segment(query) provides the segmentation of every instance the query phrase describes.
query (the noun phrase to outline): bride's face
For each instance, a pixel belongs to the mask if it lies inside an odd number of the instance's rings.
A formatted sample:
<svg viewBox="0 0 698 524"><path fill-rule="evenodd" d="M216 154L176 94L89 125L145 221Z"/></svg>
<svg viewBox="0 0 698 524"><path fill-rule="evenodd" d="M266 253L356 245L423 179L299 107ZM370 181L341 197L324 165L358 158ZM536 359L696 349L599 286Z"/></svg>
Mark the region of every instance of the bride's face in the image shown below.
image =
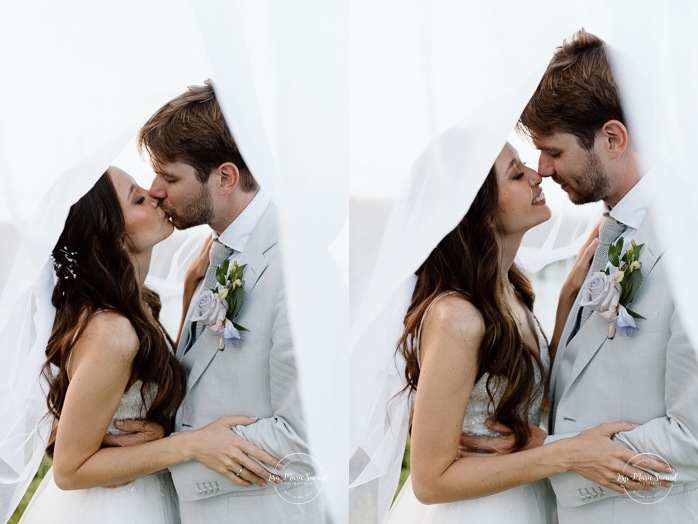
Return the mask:
<svg viewBox="0 0 698 524"><path fill-rule="evenodd" d="M498 215L504 235L512 235L524 233L533 227L551 218L551 212L547 204L541 187L542 177L535 171L521 162L517 152L511 145L507 143L495 161L495 168L497 175L499 201L498 206Z"/></svg>
<svg viewBox="0 0 698 524"><path fill-rule="evenodd" d="M157 201L149 196L147 190L137 185L132 177L119 168L110 166L108 172L116 190L124 217L126 234L130 242L126 247L127 250L137 254L152 248L156 244L171 235L174 229L166 214L158 205Z"/></svg>

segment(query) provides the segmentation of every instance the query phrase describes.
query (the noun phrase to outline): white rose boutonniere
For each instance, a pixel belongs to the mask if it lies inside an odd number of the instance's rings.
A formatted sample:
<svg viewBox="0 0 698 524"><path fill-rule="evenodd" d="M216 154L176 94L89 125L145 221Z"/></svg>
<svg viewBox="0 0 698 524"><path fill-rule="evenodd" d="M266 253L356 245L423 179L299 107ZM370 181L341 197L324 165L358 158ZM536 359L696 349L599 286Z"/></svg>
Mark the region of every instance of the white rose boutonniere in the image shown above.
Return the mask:
<svg viewBox="0 0 698 524"><path fill-rule="evenodd" d="M609 311L615 311L619 303L621 294L621 288L610 276L603 272L597 272L589 277L582 289L582 296L580 304L600 313L605 316Z"/></svg>
<svg viewBox="0 0 698 524"><path fill-rule="evenodd" d="M612 273L607 269L595 273L589 277L583 285L580 305L587 307L595 311L609 323L608 332L608 337L612 338L617 334L621 336L632 336L639 328L635 320L645 318L629 308L642 282L641 263L638 259L644 244L638 245L632 239L631 246L623 253L622 249L624 241L621 237L616 243L609 246L609 262L616 270Z"/></svg>
<svg viewBox="0 0 698 524"><path fill-rule="evenodd" d="M240 266L237 261L233 261L233 266L229 272L230 260L226 261L216 268L216 277L217 283L215 287L201 293L195 306L191 321L197 321L202 323L210 330L219 337L219 350L232 346L238 348L243 339L240 332L249 331L239 324L235 322L240 310L244 296L244 284L243 275L247 264Z"/></svg>
<svg viewBox="0 0 698 524"><path fill-rule="evenodd" d="M225 320L227 313L227 304L225 300L221 300L217 294L210 290L205 290L200 295L194 310L192 320L202 322L208 326L219 324Z"/></svg>

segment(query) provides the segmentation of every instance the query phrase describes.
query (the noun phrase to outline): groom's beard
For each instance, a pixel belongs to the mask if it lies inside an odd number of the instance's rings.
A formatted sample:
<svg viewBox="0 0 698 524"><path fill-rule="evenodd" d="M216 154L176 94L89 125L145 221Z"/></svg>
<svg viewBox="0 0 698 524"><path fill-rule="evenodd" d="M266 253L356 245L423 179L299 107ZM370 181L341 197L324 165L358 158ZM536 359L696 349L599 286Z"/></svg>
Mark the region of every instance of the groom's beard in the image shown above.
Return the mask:
<svg viewBox="0 0 698 524"><path fill-rule="evenodd" d="M161 207L171 218L171 222L177 229L181 230L200 225L210 223L213 219L214 212L211 198L206 185L201 184L200 193L178 207L181 209L175 210L166 206L161 203Z"/></svg>
<svg viewBox="0 0 698 524"><path fill-rule="evenodd" d="M601 201L608 197L609 189L609 185L608 176L601 165L596 155L592 150L587 153L587 160L578 173L567 177L575 180L575 186L568 189L568 197L573 203L578 205ZM556 179L555 174L552 179L559 184L564 183Z"/></svg>

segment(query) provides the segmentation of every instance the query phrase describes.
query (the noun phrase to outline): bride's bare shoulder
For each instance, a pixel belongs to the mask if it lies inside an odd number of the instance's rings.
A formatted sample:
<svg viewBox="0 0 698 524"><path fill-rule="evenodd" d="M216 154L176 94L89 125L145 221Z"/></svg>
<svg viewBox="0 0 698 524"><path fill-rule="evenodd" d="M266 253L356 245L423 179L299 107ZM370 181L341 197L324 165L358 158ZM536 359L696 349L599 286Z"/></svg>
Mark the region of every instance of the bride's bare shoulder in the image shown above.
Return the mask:
<svg viewBox="0 0 698 524"><path fill-rule="evenodd" d="M425 319L425 328L430 328L452 336L463 336L469 339L482 338L485 332L485 323L481 313L464 295L453 293L439 299L430 307Z"/></svg>
<svg viewBox="0 0 698 524"><path fill-rule="evenodd" d="M130 320L120 313L107 310L101 310L91 316L88 320L83 333L78 342L81 345L97 348L101 351L112 351L123 354L125 358L134 358L140 344L137 334Z"/></svg>

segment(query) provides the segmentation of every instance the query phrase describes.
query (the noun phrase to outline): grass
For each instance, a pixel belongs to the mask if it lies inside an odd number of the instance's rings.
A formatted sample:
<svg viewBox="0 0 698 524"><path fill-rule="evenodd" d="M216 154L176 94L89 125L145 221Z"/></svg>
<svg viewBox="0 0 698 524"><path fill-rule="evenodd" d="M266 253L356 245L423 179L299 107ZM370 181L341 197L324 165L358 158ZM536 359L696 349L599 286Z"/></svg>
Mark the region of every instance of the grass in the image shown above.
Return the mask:
<svg viewBox="0 0 698 524"><path fill-rule="evenodd" d="M408 434L406 443L405 452L403 456L402 466L401 471L399 484L395 494L395 498L399 492L406 480L410 473L410 444L411 442L410 437Z"/></svg>
<svg viewBox="0 0 698 524"><path fill-rule="evenodd" d="M46 455L44 458L38 470L27 491L24 495L18 507L8 522L8 524L17 524L19 521L29 502L35 491L51 466L51 461Z"/></svg>

